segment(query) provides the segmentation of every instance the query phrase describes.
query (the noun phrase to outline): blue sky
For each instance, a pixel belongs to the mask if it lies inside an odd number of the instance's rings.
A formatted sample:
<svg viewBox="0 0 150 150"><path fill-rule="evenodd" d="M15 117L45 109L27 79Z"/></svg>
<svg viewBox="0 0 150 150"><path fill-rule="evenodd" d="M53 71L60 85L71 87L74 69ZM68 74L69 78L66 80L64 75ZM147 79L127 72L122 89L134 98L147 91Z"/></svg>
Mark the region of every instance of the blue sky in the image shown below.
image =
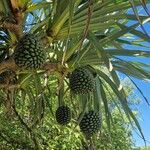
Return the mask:
<svg viewBox="0 0 150 150"><path fill-rule="evenodd" d="M138 118L140 124L145 137L148 142L147 141L147 145L150 145L150 108L146 103L144 99L142 97L138 91L137 91L134 93L141 97L141 102L138 106L139 113ZM134 81L142 91L149 101L150 103L150 81L148 82L143 81L136 79L134 79ZM133 132L133 137L135 141L136 146L144 146L144 142L143 141L136 133L137 132ZM127 60L138 61L149 64L150 66L150 58L142 59L144 58L123 58ZM149 36L150 36L150 22L143 25L145 29ZM146 15L145 11L144 10L139 8L138 10L140 10L139 13L139 14L143 14ZM144 50L146 50L150 51L150 48L144 48L146 49L141 48ZM150 47L150 43L149 44L148 42L144 44ZM150 4L146 6L148 7L149 11L150 9ZM138 30L142 31L141 27L138 27ZM129 13L133 13L131 9L129 12ZM131 22L127 25L130 25L134 22ZM147 69L150 71L150 68ZM126 46L129 48L132 48L130 47Z"/></svg>
<svg viewBox="0 0 150 150"><path fill-rule="evenodd" d="M140 123L142 129L145 137L146 139L147 140L150 142L150 118L149 120L150 116L150 107L148 107L148 106L144 100L143 98L143 100L139 106L138 105L139 113L139 119L138 119ZM150 83L145 83L138 80L135 80L137 84L138 85L139 85L147 98L150 100L150 93L149 95L150 89ZM134 136L135 141L136 139L136 146L144 146L143 140L135 133L133 134ZM150 143L149 143L147 142L147 145L150 145Z"/></svg>

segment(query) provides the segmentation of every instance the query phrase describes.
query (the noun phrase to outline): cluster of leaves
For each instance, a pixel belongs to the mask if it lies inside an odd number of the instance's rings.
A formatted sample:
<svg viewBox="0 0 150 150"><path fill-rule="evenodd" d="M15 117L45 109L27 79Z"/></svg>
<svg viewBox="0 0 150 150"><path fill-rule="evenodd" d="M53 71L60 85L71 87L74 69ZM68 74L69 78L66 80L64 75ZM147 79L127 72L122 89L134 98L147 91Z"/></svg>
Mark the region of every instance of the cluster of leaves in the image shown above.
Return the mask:
<svg viewBox="0 0 150 150"><path fill-rule="evenodd" d="M47 90L46 95L41 97L36 99L37 98L30 99L28 95L24 93L24 98L21 96L15 96L15 107L12 108L11 114L7 110L6 103L1 95L2 100L0 109L1 123L0 128L1 132L1 136L0 149L34 149L38 147L41 149L63 149L61 150L70 149L89 149L91 145L84 137L80 131L79 127L74 119L66 126L60 126L57 122L55 116L55 112L58 106L57 97L55 94L55 90L57 86L55 82L53 83L49 83L49 93ZM92 145L97 149L103 149L101 150L110 149L120 149L127 150L132 149L133 144L132 141L131 129L129 126L129 122L125 119L124 121L122 118L126 118L124 114L123 117L118 111L116 107L113 106L112 100L108 93L108 102L111 107L111 112L113 121L108 129L107 123L107 119L106 121L104 117L102 127L99 133L95 136L93 138L94 143ZM70 99L70 95L65 97L65 102L68 103L72 110L76 109L76 112L73 112L73 118L77 118L79 113L78 99ZM132 96L133 89L128 87L128 95ZM30 93L33 97L36 89L32 88L33 89L29 89ZM102 104L101 108L103 113L104 107ZM112 93L113 98L116 99L116 96ZM45 105L41 105L42 102Z"/></svg>
<svg viewBox="0 0 150 150"><path fill-rule="evenodd" d="M108 0L104 1L100 0L91 0L87 1L77 0L45 1L34 2L30 0L7 0L9 1L2 0L0 3L0 25L1 29L0 36L0 48L1 52L0 69L1 73L7 70L13 70L12 77L17 77L14 83L7 82L4 84L0 84L2 101L4 107L1 111L2 120L8 116L14 118L14 124L16 123L15 127L22 126L20 137L23 141L27 141L29 147L39 149L39 147L44 147L43 141L48 140L50 135L45 133L42 128L54 128L59 136L52 135L53 140L47 141L48 147L57 148L52 146L61 146L61 150L69 147L74 148L79 147L84 140L78 132L72 128L77 121L80 113L92 108L92 109L100 111L102 105L102 112L104 115L108 129L115 120L112 115L112 108L116 107L124 116L124 113L131 124L134 122L144 140L143 133L137 120L129 105L128 96L126 93L126 87L122 86L119 72L125 75L137 86L133 81L131 77L137 78L146 81L150 79L150 73L148 69L149 65L135 61L122 60L121 57L141 57L145 58L150 56L150 52L144 49L149 47L144 45L143 42L150 42L149 37L143 28L144 33L136 28L140 26L143 27L143 24L149 22L149 15L146 4L149 0L141 1ZM20 39L27 32L34 34L40 37L44 44L47 57L47 67L36 70L22 70L22 68L17 68L13 62L13 56L16 44ZM95 91L87 95L79 95L75 96L69 91L68 77L74 69L82 66L88 66L95 76L96 86ZM63 130L58 126L55 127L54 112L61 102L70 106L73 112L73 123ZM2 135L4 142L11 143L16 146L16 141L9 139L9 131L7 136L5 130ZM142 7L148 15L139 15L137 11L137 5ZM131 7L135 14L129 14L128 11ZM17 130L13 129L16 131L14 137L19 136ZM129 46L137 46L133 49L128 49ZM135 22L131 25L127 25L131 21ZM116 148L113 141L113 147L108 148ZM111 106L108 98L111 98ZM70 135L63 139L64 135ZM147 103L149 104L146 98L144 97ZM10 121L6 119L9 125ZM3 124L2 129L6 126ZM132 36L133 40L129 40ZM115 95L115 99L111 96ZM140 93L144 96L141 90ZM50 142L56 143L54 145ZM55 67L53 70L53 64ZM68 142L66 143L66 138Z"/></svg>
<svg viewBox="0 0 150 150"><path fill-rule="evenodd" d="M33 130L37 140L38 144L41 149L60 149L64 150L68 149L88 149L89 147L88 143L84 138L79 129L80 128L75 128L76 124L72 121L68 126L59 126L56 121L54 117L51 113L47 110L44 118L40 124L36 126ZM115 148L116 150L118 149L127 150L132 149L133 144L131 138L131 132L130 128L128 129L129 124L122 121L122 117L120 117L117 113L113 113L115 123L111 124L111 129L109 130L104 120L103 125L101 132L100 131L98 135L93 137L94 144L96 149L101 149L103 150L108 149L110 150ZM0 125L1 135L0 148L3 149L33 149L35 148L33 139L32 138L29 134L25 126L21 123L20 122L17 117L14 117L9 119L5 117L8 117L3 115L5 114L1 112L1 127ZM20 113L20 114L26 123L29 119L27 116L25 117Z"/></svg>

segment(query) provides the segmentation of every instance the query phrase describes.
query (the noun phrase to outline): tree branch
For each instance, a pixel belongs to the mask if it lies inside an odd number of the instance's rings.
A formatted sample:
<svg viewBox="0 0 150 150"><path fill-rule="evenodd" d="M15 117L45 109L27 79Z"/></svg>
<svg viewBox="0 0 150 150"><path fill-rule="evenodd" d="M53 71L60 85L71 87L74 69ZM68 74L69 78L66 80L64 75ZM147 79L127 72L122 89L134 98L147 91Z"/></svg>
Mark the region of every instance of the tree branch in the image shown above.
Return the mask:
<svg viewBox="0 0 150 150"><path fill-rule="evenodd" d="M3 72L7 71L5 70L10 70L14 71L18 70L18 68L16 64L15 63L14 59L12 58L10 58L6 60L1 62L0 65L0 74Z"/></svg>
<svg viewBox="0 0 150 150"><path fill-rule="evenodd" d="M19 7L19 5L18 0L10 0L10 10L11 10L13 15L8 14L0 13L0 27L7 29L14 33L17 37L18 38L20 38L23 34L22 24L23 22L23 9ZM9 17L6 16L9 15Z"/></svg>
<svg viewBox="0 0 150 150"><path fill-rule="evenodd" d="M49 72L49 73L56 72L54 71L58 70L58 66L59 64L58 63L46 62L46 64L45 62L41 68L41 70L45 70Z"/></svg>
<svg viewBox="0 0 150 150"><path fill-rule="evenodd" d="M5 89L9 90L17 88L17 89L22 87L18 84L0 84L0 89Z"/></svg>
<svg viewBox="0 0 150 150"><path fill-rule="evenodd" d="M12 58L10 58L0 63L0 74L5 71L8 70L17 71L21 69L21 68L18 67L15 63L14 59ZM49 72L53 72L57 70L58 68L58 63L55 63L47 62L45 63L44 63L40 69L40 70L44 70Z"/></svg>
<svg viewBox="0 0 150 150"><path fill-rule="evenodd" d="M14 59L12 58L10 58L0 63L0 74L6 71L10 70L14 72L16 72L22 69L23 68L20 68L16 65ZM47 72L47 74L51 74L58 70L58 65L60 64L56 63L47 62L38 70L44 70L43 73ZM0 83L0 89L5 89L9 90L22 88L21 87L21 86L18 82L18 84ZM28 73L30 70L27 70Z"/></svg>
<svg viewBox="0 0 150 150"><path fill-rule="evenodd" d="M11 14L5 14L2 12L0 12L0 27L7 29L14 33L18 38L22 36L22 27L21 27L19 23L18 25L16 18L15 17L10 15Z"/></svg>
<svg viewBox="0 0 150 150"><path fill-rule="evenodd" d="M18 0L10 0L13 14L15 18L15 20L16 20L18 25L22 24L23 19L22 8L20 8Z"/></svg>
<svg viewBox="0 0 150 150"><path fill-rule="evenodd" d="M2 27L6 29L8 29L15 34L18 38L22 36L22 28L21 30L20 25L12 23L13 22L4 21L1 25L0 27Z"/></svg>

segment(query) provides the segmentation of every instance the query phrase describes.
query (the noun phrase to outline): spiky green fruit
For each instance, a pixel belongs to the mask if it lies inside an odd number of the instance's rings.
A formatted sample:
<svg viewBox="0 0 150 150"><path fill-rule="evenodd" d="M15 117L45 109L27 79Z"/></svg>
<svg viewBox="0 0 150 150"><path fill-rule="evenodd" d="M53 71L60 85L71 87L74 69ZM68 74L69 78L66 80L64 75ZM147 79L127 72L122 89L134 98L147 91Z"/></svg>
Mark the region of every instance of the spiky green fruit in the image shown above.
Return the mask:
<svg viewBox="0 0 150 150"><path fill-rule="evenodd" d="M27 34L23 36L18 43L18 45L16 47L14 54L14 58L15 62L19 67L27 69L36 69L40 68L45 61L45 59L44 48L39 40L35 35L31 34Z"/></svg>
<svg viewBox="0 0 150 150"><path fill-rule="evenodd" d="M90 137L94 135L96 133L97 133L101 126L101 116L100 114L95 112L96 111L91 110L91 111L85 113L80 123L79 124L81 132L83 132L86 137Z"/></svg>
<svg viewBox="0 0 150 150"><path fill-rule="evenodd" d="M95 85L95 81L93 75L88 69L83 67L84 68L78 68L74 70L70 76L70 88L73 93L78 94L86 94L90 92L94 91Z"/></svg>
<svg viewBox="0 0 150 150"><path fill-rule="evenodd" d="M58 107L58 109L56 110L56 114L55 114L57 122L61 125L65 125L69 123L71 119L71 111L69 107L67 106L62 106Z"/></svg>

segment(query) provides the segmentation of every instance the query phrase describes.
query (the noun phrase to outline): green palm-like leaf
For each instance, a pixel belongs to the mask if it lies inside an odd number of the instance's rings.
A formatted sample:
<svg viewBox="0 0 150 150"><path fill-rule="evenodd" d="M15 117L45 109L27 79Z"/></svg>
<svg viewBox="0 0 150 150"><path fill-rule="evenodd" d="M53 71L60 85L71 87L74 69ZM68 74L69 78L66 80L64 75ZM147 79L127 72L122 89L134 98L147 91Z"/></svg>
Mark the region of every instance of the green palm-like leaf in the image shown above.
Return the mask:
<svg viewBox="0 0 150 150"><path fill-rule="evenodd" d="M150 41L149 36L142 25L150 22L150 20L146 5L149 3L149 0L142 1L136 0L132 2L123 0L90 0L86 2L78 0L45 1L34 3L30 0L19 0L16 10L20 9L16 14L8 4L5 0L0 1L0 11L7 14L11 12L16 21L15 24L11 22L8 27L8 20L7 16L0 16L0 20L2 21L0 39L1 44L0 49L8 48L9 54L13 59L13 54L17 43L22 35L27 32L35 34L39 36L44 44L47 57L47 63L58 65L52 72L51 66L44 69L32 71L13 68L17 77L17 83L21 89L16 89L16 98L18 101L22 99L26 101L26 105L22 104L18 105L18 110L22 116L28 115L30 121L26 121L28 130L32 130L40 121L41 117L47 110L51 112L51 118L58 104L57 99L60 105L64 102L69 104L74 110L74 118L80 122L84 114L88 110L93 109L99 112L104 109L105 119L109 129L113 118L111 115L111 109L109 103L113 103L120 112L124 111L131 125L135 124L145 142L145 139L137 119L128 104L128 95L125 94L125 89L122 85L120 73L125 75L131 79L131 77L140 79L141 80L150 81L150 65L143 62L138 62L138 57L142 59L150 57L149 45ZM96 90L90 94L77 96L68 90L69 88L69 77L73 70L78 67L87 67L91 72L96 83ZM118 99L114 100L112 98L108 99L108 90L110 88ZM147 13L147 15L139 14L136 8L138 6L142 7ZM20 36L15 36L19 25L23 29ZM148 104L150 104L140 89L136 86ZM137 58L136 62L132 60L129 61L124 59L129 58ZM129 9L133 9L134 13L130 14ZM9 29L14 27L17 26L16 30ZM78 118L80 111L83 114ZM142 30L137 29L142 26ZM23 108L26 113L22 112Z"/></svg>
<svg viewBox="0 0 150 150"><path fill-rule="evenodd" d="M122 61L116 57L122 56L127 57L140 57L144 58L150 56L150 52L142 49L131 49L123 48L124 43L128 45L142 46L141 41L149 42L149 37L144 33L135 29L140 26L140 22L136 22L130 26L125 25L130 21L138 21L137 15L131 15L127 13L127 10L132 7L130 3L126 1L115 2L110 0L111 1L99 2L101 1L92 2L91 6L92 12L92 16L90 20L89 29L92 33L89 34L88 39L83 42L83 46L81 48L82 35L86 25L87 21L87 15L89 7L88 3L83 3L79 8L80 1L69 3L64 7L61 8L61 10L57 10L60 7L57 7L56 11L58 14L61 11L61 15L56 14L56 18L52 24L49 28L52 32L51 36L56 43L60 40L62 43L66 43L66 38L70 43L62 45L67 46L65 49L64 60L71 67L81 66L88 65L92 65L94 68L100 66L106 67L109 71L109 75L113 80L115 85L119 88L120 84L120 80L116 72L117 71L122 73L127 74L136 78L147 80L149 79L149 72L144 68L149 65L139 63L137 64L131 61ZM140 128L131 111L127 104L125 106L124 100L119 102L121 102L125 111L129 118L131 117L135 122L141 133L142 133ZM128 40L128 36L129 32L132 37L137 36L142 40L139 42L131 42ZM149 22L149 16L138 15L142 23ZM109 113L108 110L107 101L105 97L104 89L102 93L106 112ZM45 17L44 23L34 26L40 28L49 20ZM120 100L122 91L116 91L117 89L115 87L116 95L117 93ZM140 2L134 1L134 6L140 5ZM97 35L105 35L104 37L99 39ZM60 51L64 51L64 47L62 47Z"/></svg>

